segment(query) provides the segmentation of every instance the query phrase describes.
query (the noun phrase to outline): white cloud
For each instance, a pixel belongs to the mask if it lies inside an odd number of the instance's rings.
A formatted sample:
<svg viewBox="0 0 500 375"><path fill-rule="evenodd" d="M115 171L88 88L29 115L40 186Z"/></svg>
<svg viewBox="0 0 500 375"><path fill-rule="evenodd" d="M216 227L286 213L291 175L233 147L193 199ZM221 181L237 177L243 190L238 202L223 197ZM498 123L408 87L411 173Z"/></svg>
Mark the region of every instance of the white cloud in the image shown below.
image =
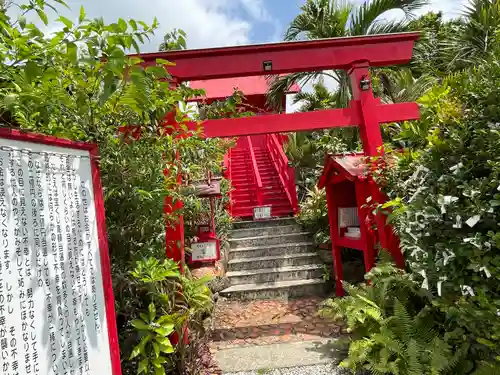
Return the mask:
<svg viewBox="0 0 500 375"><path fill-rule="evenodd" d="M277 21L273 19L267 10L263 0L140 0L67 0L71 11L62 8L61 14L73 20L77 19L80 7L83 5L89 18L103 17L106 23L114 22L119 18L141 20L151 25L155 16L158 20L160 27L147 45L142 48L146 52L156 51L165 33L175 28L183 29L188 34L188 48L197 48L248 44L250 40L249 36L252 28L263 22L275 25ZM58 29L57 24L51 23L45 30L50 31Z"/></svg>
<svg viewBox="0 0 500 375"><path fill-rule="evenodd" d="M429 5L424 7L418 11L418 14L423 14L427 12L432 11L436 12L441 10L446 18L452 18L460 16L464 8L464 6L470 2L470 0L432 0Z"/></svg>

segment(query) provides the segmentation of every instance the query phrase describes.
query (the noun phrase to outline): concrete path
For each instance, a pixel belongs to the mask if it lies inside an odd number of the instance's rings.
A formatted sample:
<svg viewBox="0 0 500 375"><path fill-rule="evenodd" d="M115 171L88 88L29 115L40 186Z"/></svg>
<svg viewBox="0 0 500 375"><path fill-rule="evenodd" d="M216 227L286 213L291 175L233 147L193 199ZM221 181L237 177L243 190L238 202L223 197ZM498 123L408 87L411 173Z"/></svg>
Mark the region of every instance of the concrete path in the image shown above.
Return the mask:
<svg viewBox="0 0 500 375"><path fill-rule="evenodd" d="M335 360L336 354L332 348L334 343L323 337L318 340L313 341L289 342L258 346L242 346L222 349L215 351L215 358L224 374L235 373L245 371L256 371L257 374L263 374L272 373L271 370L277 369L299 367L304 367L316 365L329 365ZM295 372L299 374L302 372ZM336 372L329 372L333 374Z"/></svg>

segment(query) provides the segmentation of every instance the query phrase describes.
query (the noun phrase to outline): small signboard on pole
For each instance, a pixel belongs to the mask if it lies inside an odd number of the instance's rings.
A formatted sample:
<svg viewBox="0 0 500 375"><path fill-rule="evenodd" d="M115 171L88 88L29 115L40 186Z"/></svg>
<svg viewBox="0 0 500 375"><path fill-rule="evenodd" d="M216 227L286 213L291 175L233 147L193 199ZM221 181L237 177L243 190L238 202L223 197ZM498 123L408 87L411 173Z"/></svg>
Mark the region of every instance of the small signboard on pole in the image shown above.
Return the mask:
<svg viewBox="0 0 500 375"><path fill-rule="evenodd" d="M262 220L271 219L271 206L261 206L259 207L255 207L253 212L254 220Z"/></svg>
<svg viewBox="0 0 500 375"><path fill-rule="evenodd" d="M7 341L0 361L3 374L40 375L84 374L117 375L121 373L113 294L106 234L104 208L97 156L97 149L95 145L3 129L0 133L0 264L0 332Z"/></svg>
<svg viewBox="0 0 500 375"><path fill-rule="evenodd" d="M200 242L196 242L191 244L191 262L207 262L219 260L219 241L215 239L207 241Z"/></svg>

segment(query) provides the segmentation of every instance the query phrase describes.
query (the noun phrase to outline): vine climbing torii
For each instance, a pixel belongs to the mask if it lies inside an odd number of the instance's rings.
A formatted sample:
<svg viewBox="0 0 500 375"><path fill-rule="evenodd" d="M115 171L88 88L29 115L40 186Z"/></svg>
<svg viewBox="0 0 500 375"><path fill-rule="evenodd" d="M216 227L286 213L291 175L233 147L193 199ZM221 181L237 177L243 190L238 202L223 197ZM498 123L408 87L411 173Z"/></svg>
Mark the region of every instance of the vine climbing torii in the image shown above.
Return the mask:
<svg viewBox="0 0 500 375"><path fill-rule="evenodd" d="M219 48L160 52L139 55L145 65L156 64L157 59L167 60L176 65L167 68L176 83L186 81L266 75L275 75L299 72L317 71L334 69L346 71L351 83L352 99L348 108L323 110L314 112L283 114L272 114L253 117L210 120L202 122L204 137L232 137L272 133L281 133L355 126L359 127L360 136L365 156L377 156L381 153L382 139L380 124L419 119L419 106L415 103L384 104L374 96L370 78L369 68L405 64L411 60L415 41L419 38L419 33L405 33L325 39L320 40L277 43ZM178 260L184 259L182 219L176 228L167 229L167 255L171 258ZM371 196L378 197L380 193L376 185L370 184ZM387 242L387 236L379 236L383 248L393 248ZM329 216L335 215L329 208Z"/></svg>

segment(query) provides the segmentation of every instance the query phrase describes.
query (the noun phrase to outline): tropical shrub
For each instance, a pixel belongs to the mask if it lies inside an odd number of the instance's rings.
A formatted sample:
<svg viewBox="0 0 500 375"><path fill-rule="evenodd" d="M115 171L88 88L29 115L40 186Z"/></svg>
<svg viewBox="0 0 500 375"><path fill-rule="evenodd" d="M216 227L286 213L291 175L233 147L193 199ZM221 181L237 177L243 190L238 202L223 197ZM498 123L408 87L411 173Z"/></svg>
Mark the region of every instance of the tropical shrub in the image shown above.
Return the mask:
<svg viewBox="0 0 500 375"><path fill-rule="evenodd" d="M346 283L345 287L349 295L343 299L332 299L324 302L321 313L326 316L346 320L348 330L351 334L348 356L340 365L353 371L366 370L373 374L409 374L413 375L430 374L461 374L461 360L468 347L466 342L454 348L442 337L440 330L445 318L443 314L438 314L429 307L431 303L428 294L403 271L385 263L373 269L365 276L372 282L369 286L365 284L355 287Z"/></svg>
<svg viewBox="0 0 500 375"><path fill-rule="evenodd" d="M53 2L39 0L18 4L23 14L13 19L4 8L0 9L0 116L4 126L98 144L106 213L106 221L116 303L117 320L124 373L135 373L138 368L148 373L195 373L203 369L193 367L199 337L203 334L201 319L209 310L211 295L205 285L207 280L193 280L183 266L169 263L165 258L165 223L174 223L180 214L188 214L181 210L165 216L163 207L166 196L176 200L185 198L177 182L178 173L195 180L218 168L228 143L215 140L207 141L198 136L199 130L190 131L184 126L190 112L183 100L203 93L183 86L173 89L169 88L168 62L160 60L148 68L141 67L139 58L126 56L126 51L137 50L158 25L156 19L151 26L141 21L119 19L116 23L105 24L102 19L88 20L82 7L77 23L61 16L57 19L61 29L47 36L33 23L27 21L37 15L44 24L48 24L47 7L55 8L65 1L57 0ZM173 346L165 339L184 334L184 326L189 328L191 342L185 345L181 337ZM180 127L165 124L165 116L174 111ZM132 355L132 362L125 360Z"/></svg>
<svg viewBox="0 0 500 375"><path fill-rule="evenodd" d="M418 373L431 374L494 374L500 372L500 319L500 290L498 286L500 275L499 241L500 173L500 155L497 148L500 143L500 112L497 100L500 94L500 62L497 56L492 56L486 63L449 77L420 100L422 107L422 120L402 125L399 139L409 146L403 151L387 148L386 161L375 160L374 166L387 164L390 158L393 167L375 170L374 176L391 200L381 207L384 212L390 208L389 220L399 235L408 273L404 278L392 278L395 283L406 287L410 279L419 307L415 309L414 298L393 288L382 299L372 295L378 289L385 290L384 282L375 271L368 275L374 288L348 288L350 295L346 300L333 304L333 309L348 319L349 324L361 336L351 343L349 356L344 363L351 369L368 368L375 373L402 374ZM401 337L395 330L409 322L423 332L434 332L422 342L401 341L405 337L412 337L410 330ZM438 353L439 357L426 356L426 347ZM396 352L391 348L405 348L404 354ZM407 356L410 351L418 356L412 359ZM382 308L382 304L393 305L392 309ZM383 317L372 318L377 310Z"/></svg>

